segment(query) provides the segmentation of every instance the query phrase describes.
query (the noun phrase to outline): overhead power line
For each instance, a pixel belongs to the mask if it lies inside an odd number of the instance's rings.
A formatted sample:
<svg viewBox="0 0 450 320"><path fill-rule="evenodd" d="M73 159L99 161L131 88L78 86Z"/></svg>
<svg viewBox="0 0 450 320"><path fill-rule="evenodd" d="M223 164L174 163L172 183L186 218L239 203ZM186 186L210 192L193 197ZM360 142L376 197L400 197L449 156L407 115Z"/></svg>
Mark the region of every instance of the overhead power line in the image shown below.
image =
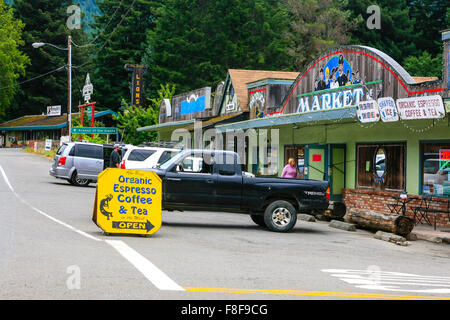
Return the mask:
<svg viewBox="0 0 450 320"><path fill-rule="evenodd" d="M3 87L0 88L0 90L2 90L17 86L19 86L25 83L30 82L34 80L38 79L56 72L66 68L67 67L66 65L53 70L48 72L23 81L15 84Z"/></svg>

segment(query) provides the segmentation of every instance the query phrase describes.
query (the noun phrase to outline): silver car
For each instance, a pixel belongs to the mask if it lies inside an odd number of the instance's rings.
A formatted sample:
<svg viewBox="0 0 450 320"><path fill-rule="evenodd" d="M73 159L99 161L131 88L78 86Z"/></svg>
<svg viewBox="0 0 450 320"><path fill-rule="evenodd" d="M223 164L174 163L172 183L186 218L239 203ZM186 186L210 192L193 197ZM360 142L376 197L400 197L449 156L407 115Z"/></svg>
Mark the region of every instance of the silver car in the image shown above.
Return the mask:
<svg viewBox="0 0 450 320"><path fill-rule="evenodd" d="M99 174L109 166L109 161L110 155L113 150L113 146L106 144L73 142L69 143L64 143L59 149L56 154L51 168L49 174L57 178L64 179L73 185L80 186L87 186L91 182L96 182ZM121 147L122 155L126 152L126 148Z"/></svg>

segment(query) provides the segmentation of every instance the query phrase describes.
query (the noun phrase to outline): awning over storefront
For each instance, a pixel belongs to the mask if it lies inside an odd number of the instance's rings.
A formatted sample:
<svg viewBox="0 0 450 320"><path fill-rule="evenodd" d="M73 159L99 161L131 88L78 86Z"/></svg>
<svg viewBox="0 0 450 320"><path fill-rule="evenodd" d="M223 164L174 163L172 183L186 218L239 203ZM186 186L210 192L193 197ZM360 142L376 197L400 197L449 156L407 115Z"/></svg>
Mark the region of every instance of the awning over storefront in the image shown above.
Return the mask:
<svg viewBox="0 0 450 320"><path fill-rule="evenodd" d="M345 108L330 110L325 112L321 110L313 112L291 114L250 120L221 125L217 125L216 129L221 132L224 132L228 130L245 130L254 128L258 128L278 126L290 124L297 124L311 122L317 122L340 121L346 119L356 119L356 107L347 107Z"/></svg>
<svg viewBox="0 0 450 320"><path fill-rule="evenodd" d="M196 121L193 119L189 120L187 120L172 122L161 123L161 124L143 127L137 129L138 132L149 131L158 131L166 128L168 129L172 129L175 127L181 127L187 125L192 124Z"/></svg>

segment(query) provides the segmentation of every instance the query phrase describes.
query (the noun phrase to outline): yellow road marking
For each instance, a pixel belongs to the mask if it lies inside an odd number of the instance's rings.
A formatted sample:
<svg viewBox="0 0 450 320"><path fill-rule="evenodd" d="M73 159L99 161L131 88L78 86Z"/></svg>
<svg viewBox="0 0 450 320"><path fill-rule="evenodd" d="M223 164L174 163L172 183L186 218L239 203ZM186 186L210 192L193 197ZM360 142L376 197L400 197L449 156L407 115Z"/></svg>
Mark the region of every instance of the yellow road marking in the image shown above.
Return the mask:
<svg viewBox="0 0 450 320"><path fill-rule="evenodd" d="M258 294L288 295L309 296L340 297L345 298L355 298L378 299L389 299L393 300L397 299L404 300L450 300L450 297L417 296L406 295L388 294L366 293L337 292L317 291L288 290L276 290L254 289L243 289L221 288L211 288L189 287L184 287L182 288L189 292L199 292L222 293Z"/></svg>

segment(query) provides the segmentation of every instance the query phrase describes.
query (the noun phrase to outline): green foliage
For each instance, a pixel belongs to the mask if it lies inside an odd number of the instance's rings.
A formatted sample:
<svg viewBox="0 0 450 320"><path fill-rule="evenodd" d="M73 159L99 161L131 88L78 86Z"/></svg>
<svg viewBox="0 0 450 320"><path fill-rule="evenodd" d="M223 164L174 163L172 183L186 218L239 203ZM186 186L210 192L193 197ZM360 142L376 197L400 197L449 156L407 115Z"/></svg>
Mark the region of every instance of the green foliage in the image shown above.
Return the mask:
<svg viewBox="0 0 450 320"><path fill-rule="evenodd" d="M444 0L408 0L408 5L410 8L410 16L415 20L414 29L414 33L421 35L416 42L416 47L420 53L427 51L433 56L435 56L442 53L442 43L440 31L448 29L450 25L450 13L449 2ZM440 77L442 76L442 72L440 72Z"/></svg>
<svg viewBox="0 0 450 320"><path fill-rule="evenodd" d="M289 42L287 51L292 57L296 70L301 70L311 61L324 51L332 47L339 45L347 44L350 39L350 31L355 28L360 19L351 17L352 13L348 10L344 11L340 9L346 7L348 2L344 0L306 0L302 1L294 0L287 0L287 8L289 13L290 29L284 33Z"/></svg>
<svg viewBox="0 0 450 320"><path fill-rule="evenodd" d="M417 57L413 56L408 57L403 61L403 66L408 73L413 76L431 77L435 77L442 78L442 54L438 54L434 59L426 50L422 55Z"/></svg>
<svg viewBox="0 0 450 320"><path fill-rule="evenodd" d="M159 1L143 0L104 0L97 5L104 14L99 16L95 17L95 22L92 26L94 29L93 35L98 38L95 43L95 55L93 56L95 71L91 75L91 79L95 89L94 93L101 105L112 110L117 111L122 100L130 101L131 97L130 90L130 86L132 74L124 69L124 64L140 64L145 50L144 44L146 39L147 32L153 28L153 11ZM130 5L134 2L133 8Z"/></svg>
<svg viewBox="0 0 450 320"><path fill-rule="evenodd" d="M399 62L403 60L405 53L409 56L418 54L416 43L420 42L421 30L427 27L425 25L415 26L416 22L410 13L410 9L406 0L353 0L348 2L346 9L352 12L350 19L356 18L361 22L357 24L351 36L351 43L355 44L368 46L376 48L386 53ZM367 20L371 14L367 13L367 8L372 5L378 5L381 10L381 29L369 29L367 26Z"/></svg>
<svg viewBox="0 0 450 320"><path fill-rule="evenodd" d="M159 108L163 99L171 99L175 92L175 86L172 84L166 84L164 87L162 84L157 93L157 97L149 99L150 104L148 108L139 107L128 105L124 100L124 111L119 112L119 116L113 118L118 121L118 127L123 131L123 142L129 144L138 145L144 142L156 140L157 134L154 132L138 132L137 128L158 124Z"/></svg>
<svg viewBox="0 0 450 320"><path fill-rule="evenodd" d="M1 117L8 106L9 106L15 93L17 88L16 86L18 77L25 74L25 66L30 63L28 58L18 47L23 44L22 36L22 32L24 25L21 20L14 18L12 9L7 7L3 0L0 0L0 115Z"/></svg>
<svg viewBox="0 0 450 320"><path fill-rule="evenodd" d="M286 41L281 35L289 23L286 11L280 1L270 0L212 0L208 1L200 0L166 0L156 12L157 16L154 29L148 32L148 44L144 63L149 66L152 77L151 90L156 91L162 83L175 83L180 93L206 86L214 86L225 78L227 69L232 68L275 70L285 70L292 69L289 56L286 52Z"/></svg>
<svg viewBox="0 0 450 320"><path fill-rule="evenodd" d="M27 77L21 77L19 81L31 79L67 65L68 61L68 50L59 50L51 46L46 45L38 49L32 47L33 42L40 42L49 43L63 48L67 48L69 34L72 35L73 41L78 44L87 43L87 37L82 29L68 30L66 23L69 16L66 12L68 5L66 0L42 0L38 1L20 0L14 0L13 5L15 16L21 19L25 25L23 32L23 52L30 58L31 64L27 69ZM45 111L47 106L56 105L67 105L68 81L67 71L63 70L52 73L21 85L8 113L10 118L18 117L27 114L40 114ZM79 84L75 75L85 74L86 69L82 68L74 70L73 79L73 105L81 98ZM72 47L72 65L80 65L89 51L89 47L84 49Z"/></svg>

